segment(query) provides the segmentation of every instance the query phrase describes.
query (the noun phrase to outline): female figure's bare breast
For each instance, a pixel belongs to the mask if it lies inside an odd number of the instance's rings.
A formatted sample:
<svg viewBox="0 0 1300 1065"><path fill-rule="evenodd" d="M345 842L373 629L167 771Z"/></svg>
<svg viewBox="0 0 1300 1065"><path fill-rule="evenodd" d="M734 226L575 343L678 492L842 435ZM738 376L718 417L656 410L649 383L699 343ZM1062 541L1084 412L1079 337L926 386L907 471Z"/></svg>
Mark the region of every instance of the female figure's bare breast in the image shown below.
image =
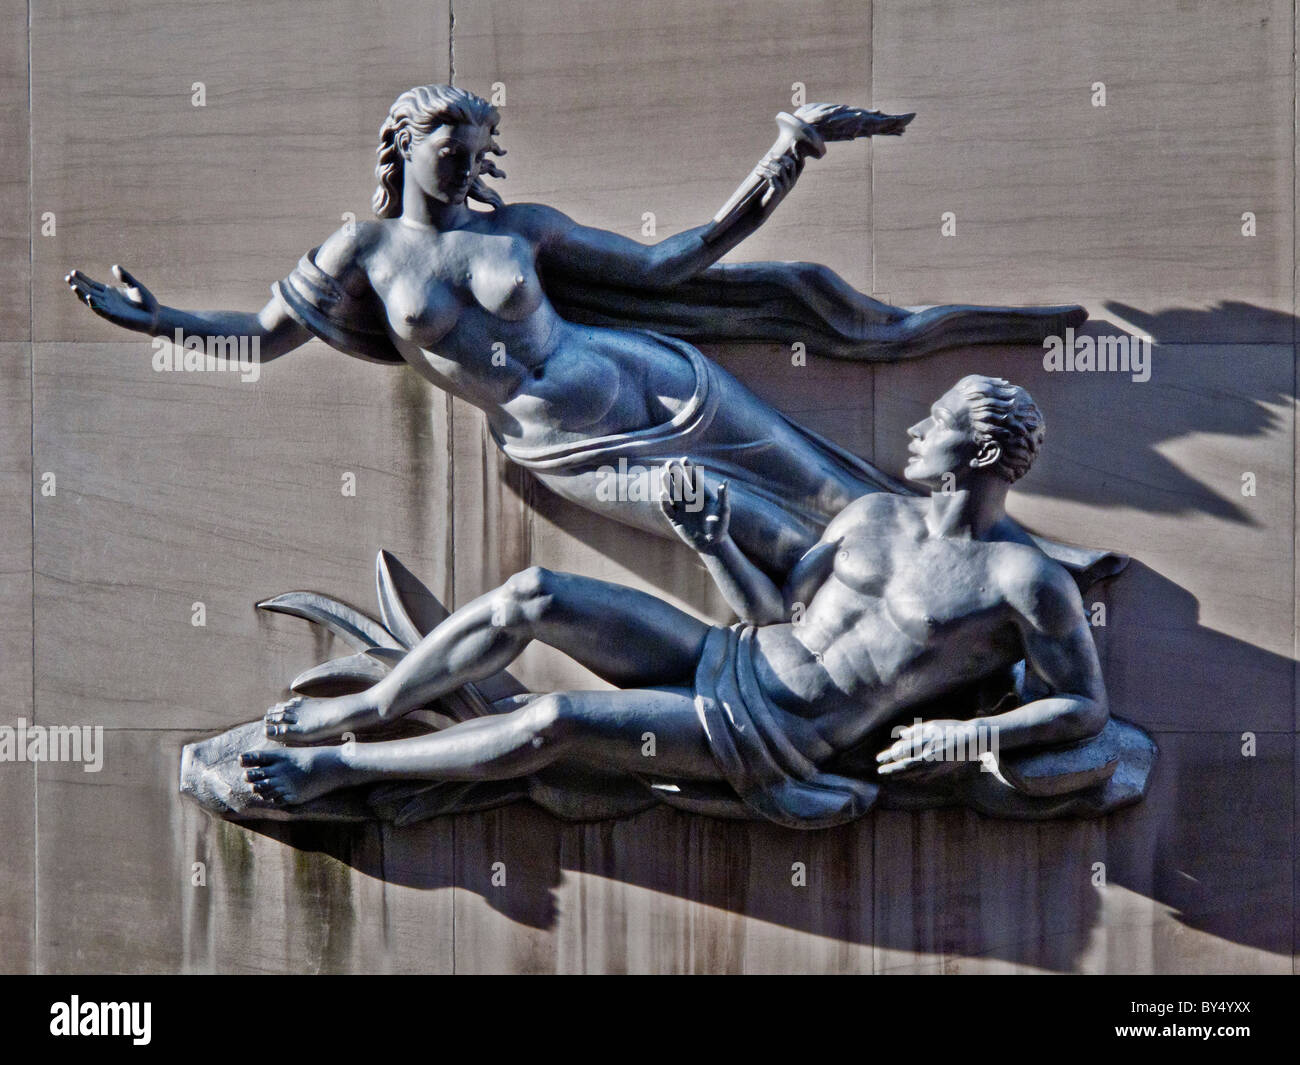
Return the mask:
<svg viewBox="0 0 1300 1065"><path fill-rule="evenodd" d="M536 250L525 237L490 227L443 232L398 220L381 224L363 260L369 285L383 306L392 339L416 369L435 384L482 408L499 434L525 446L640 429L670 418L692 394L695 379L688 363L649 337L629 332L578 326L561 319L544 294L536 268Z"/></svg>

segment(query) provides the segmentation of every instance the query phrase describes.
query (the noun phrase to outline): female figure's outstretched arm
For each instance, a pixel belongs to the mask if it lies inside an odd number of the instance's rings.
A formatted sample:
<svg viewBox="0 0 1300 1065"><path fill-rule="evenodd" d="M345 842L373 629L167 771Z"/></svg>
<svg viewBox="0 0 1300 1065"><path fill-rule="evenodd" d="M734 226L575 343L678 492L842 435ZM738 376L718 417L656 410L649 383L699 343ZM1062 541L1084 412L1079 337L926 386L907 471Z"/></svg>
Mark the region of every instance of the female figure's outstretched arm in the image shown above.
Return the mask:
<svg viewBox="0 0 1300 1065"><path fill-rule="evenodd" d="M101 283L74 269L64 279L73 293L97 315L123 328L156 337L174 338L178 332L185 337L195 337L206 343L209 338L247 338L254 342L261 362L266 362L298 347L311 338L311 334L292 317L278 298L273 298L257 313L234 311L188 311L161 305L149 289L123 268L115 265L112 269L117 285Z"/></svg>
<svg viewBox="0 0 1300 1065"><path fill-rule="evenodd" d="M540 204L510 204L501 209L507 224L527 234L536 243L542 263L562 271L595 277L607 283L666 289L701 273L758 229L790 191L802 170L803 160L787 154L764 164L764 178L770 194L747 210L716 239L708 239L714 226L702 225L678 233L650 246L612 232L579 224L559 210Z"/></svg>
<svg viewBox="0 0 1300 1065"><path fill-rule="evenodd" d="M668 288L692 278L716 262L759 228L791 190L808 158L824 156L827 142L879 135L901 135L914 115L890 115L834 104L806 104L793 115L782 113L776 117L780 133L773 145L711 222L648 246L610 232L580 225L558 211L538 205L522 204L509 209L521 228L530 229L548 265L609 283L654 288Z"/></svg>

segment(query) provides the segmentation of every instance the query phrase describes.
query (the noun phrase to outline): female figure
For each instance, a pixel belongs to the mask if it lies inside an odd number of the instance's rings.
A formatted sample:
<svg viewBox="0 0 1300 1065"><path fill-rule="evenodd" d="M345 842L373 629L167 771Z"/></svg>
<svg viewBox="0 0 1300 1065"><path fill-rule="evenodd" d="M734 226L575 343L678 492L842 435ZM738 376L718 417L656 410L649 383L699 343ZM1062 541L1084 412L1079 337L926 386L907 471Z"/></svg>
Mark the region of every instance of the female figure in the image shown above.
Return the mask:
<svg viewBox="0 0 1300 1065"><path fill-rule="evenodd" d="M381 131L373 221L343 227L306 255L260 312L189 312L160 305L144 285L116 266L117 286L101 284L74 269L66 281L96 314L127 328L157 336L249 337L266 362L316 337L360 359L408 364L434 385L480 408L500 449L564 497L629 524L662 534L657 496L644 479L667 459L686 455L702 470L707 487L730 481L733 536L745 554L769 574L784 574L818 538L827 521L863 492L900 486L865 462L792 423L680 338L622 323L656 321L656 307L664 308L661 328L687 336L795 337L837 355L870 359L920 353L950 343L1035 340L1085 317L1081 308L1002 309L934 308L913 314L867 299L824 268L804 263L708 268L757 228L790 190L809 151L807 142L781 145L765 158L725 219L647 245L580 224L542 204L504 204L483 179L504 176L488 157L503 154L494 140L500 115L487 101L450 85L411 88L395 101ZM907 119L858 112L876 123L862 132L900 133ZM486 211L470 210L469 199L488 205Z"/></svg>

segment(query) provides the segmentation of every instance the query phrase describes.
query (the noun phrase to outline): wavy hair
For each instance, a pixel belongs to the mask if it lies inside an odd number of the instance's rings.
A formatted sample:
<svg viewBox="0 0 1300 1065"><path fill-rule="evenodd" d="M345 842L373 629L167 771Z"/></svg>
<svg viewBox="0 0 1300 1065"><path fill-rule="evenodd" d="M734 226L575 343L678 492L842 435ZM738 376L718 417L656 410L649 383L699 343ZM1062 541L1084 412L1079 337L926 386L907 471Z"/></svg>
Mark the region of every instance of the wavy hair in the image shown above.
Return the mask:
<svg viewBox="0 0 1300 1065"><path fill-rule="evenodd" d="M1041 412L1026 390L1001 378L969 374L955 385L969 403L969 416L976 443L994 442L1000 449L1001 455L995 471L1012 484L1029 472L1045 438L1045 423Z"/></svg>
<svg viewBox="0 0 1300 1065"><path fill-rule="evenodd" d="M499 111L486 100L465 90L446 84L416 86L404 92L394 102L381 128L376 171L378 186L372 198L373 212L380 218L395 218L402 212L403 170L404 159L398 144L399 135L406 131L417 142L442 125L468 125L488 126L492 137L487 151L499 157L507 153L495 141L500 119ZM468 197L495 207L502 207L502 199L482 182L483 175L504 179L505 173L486 158L480 166L480 173L467 192Z"/></svg>

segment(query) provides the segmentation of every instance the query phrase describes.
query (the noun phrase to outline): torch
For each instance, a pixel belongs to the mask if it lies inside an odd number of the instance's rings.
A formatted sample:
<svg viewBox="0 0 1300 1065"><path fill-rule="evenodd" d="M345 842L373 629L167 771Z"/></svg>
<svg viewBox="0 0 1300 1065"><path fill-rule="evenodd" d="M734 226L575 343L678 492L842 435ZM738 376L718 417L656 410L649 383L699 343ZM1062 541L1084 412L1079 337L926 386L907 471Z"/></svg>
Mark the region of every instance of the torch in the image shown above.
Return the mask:
<svg viewBox="0 0 1300 1065"><path fill-rule="evenodd" d="M798 108L793 115L781 111L776 117L780 133L772 147L714 218L703 236L705 243L715 243L741 218L751 211L766 204L774 191L769 182L770 165L785 156L792 158L800 165L810 156L820 158L825 155L827 142L848 140L876 135L901 135L915 114L893 115L836 104L808 104Z"/></svg>

